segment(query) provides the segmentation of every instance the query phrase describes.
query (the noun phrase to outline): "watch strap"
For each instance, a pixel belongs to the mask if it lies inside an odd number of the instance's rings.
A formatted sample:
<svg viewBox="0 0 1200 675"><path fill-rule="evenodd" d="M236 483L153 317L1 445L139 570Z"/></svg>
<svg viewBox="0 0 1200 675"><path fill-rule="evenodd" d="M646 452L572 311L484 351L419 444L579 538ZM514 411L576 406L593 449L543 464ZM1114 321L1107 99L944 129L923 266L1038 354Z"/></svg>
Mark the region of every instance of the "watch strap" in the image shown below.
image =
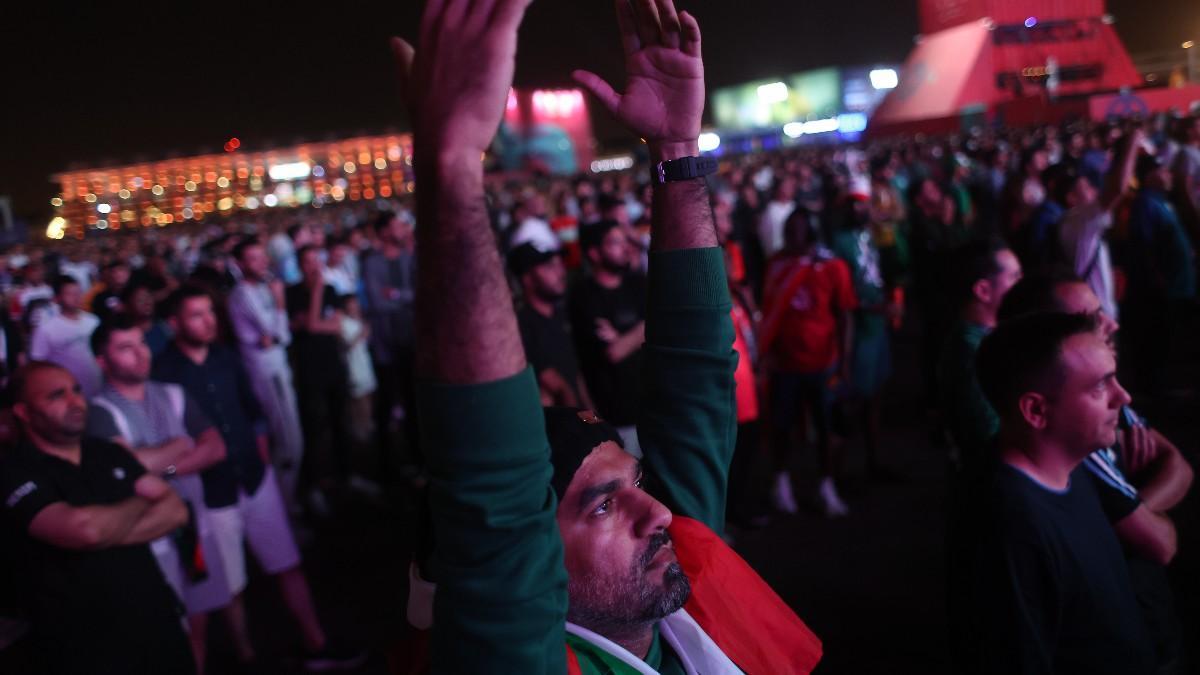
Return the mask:
<svg viewBox="0 0 1200 675"><path fill-rule="evenodd" d="M716 158L691 156L667 161L659 162L655 167L655 178L659 184L689 180L709 175L716 172L718 167L718 162Z"/></svg>

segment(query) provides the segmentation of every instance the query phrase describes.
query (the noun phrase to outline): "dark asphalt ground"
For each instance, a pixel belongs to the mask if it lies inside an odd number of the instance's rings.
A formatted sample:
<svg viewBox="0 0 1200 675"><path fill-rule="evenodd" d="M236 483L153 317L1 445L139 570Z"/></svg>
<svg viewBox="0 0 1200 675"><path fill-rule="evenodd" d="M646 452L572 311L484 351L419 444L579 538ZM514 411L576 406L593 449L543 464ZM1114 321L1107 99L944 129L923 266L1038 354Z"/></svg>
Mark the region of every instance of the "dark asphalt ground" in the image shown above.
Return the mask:
<svg viewBox="0 0 1200 675"><path fill-rule="evenodd" d="M930 444L920 389L916 337L906 332L895 341L895 375L885 393L884 442L889 462L906 476L902 482L878 483L864 478L861 438L849 438L843 494L852 509L849 517L831 521L810 510L795 516L776 515L762 530L737 532L735 547L790 604L824 642L825 656L817 671L820 675L899 674L935 675L948 672L944 578L944 453ZM374 504L353 495L334 500L338 519L315 529L304 562L325 622L339 641L368 648L372 659L359 673L388 673L386 654L406 636L405 607L412 516L411 491L399 488L386 503ZM1181 619L1194 652L1200 650L1200 538L1196 491L1173 512L1179 532L1180 552L1171 569ZM293 673L299 638L268 578L254 575L248 592L251 624L270 673ZM1190 455L1194 464L1200 437L1200 407L1194 394L1158 402L1135 398L1134 405ZM1200 381L1200 345L1188 345L1172 371L1177 383L1194 385ZM218 620L213 626L211 673L232 672L231 649ZM815 462L810 452L801 454L794 473L801 497L815 487ZM30 673L24 648L20 646L0 653L0 673Z"/></svg>

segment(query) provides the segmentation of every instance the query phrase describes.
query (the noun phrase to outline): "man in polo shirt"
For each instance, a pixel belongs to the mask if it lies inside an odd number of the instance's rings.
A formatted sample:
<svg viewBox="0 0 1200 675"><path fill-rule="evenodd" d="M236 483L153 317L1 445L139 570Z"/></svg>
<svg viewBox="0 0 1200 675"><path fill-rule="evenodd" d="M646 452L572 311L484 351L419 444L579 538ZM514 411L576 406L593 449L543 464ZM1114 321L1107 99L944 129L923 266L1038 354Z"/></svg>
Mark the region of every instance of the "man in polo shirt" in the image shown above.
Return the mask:
<svg viewBox="0 0 1200 675"><path fill-rule="evenodd" d="M230 627L238 659L247 665L257 660L247 624L243 592L248 582L244 547L248 546L264 572L276 578L288 609L301 631L307 652L303 658L309 668L357 667L366 655L339 651L330 644L320 623L303 570L280 490L268 461L268 437L260 430L265 424L236 352L215 342L218 333L212 298L203 288L185 285L170 297L168 321L176 338L153 362L154 380L179 385L215 425L227 448L226 458L203 473L204 495L232 600L223 613Z"/></svg>
<svg viewBox="0 0 1200 675"><path fill-rule="evenodd" d="M142 332L133 318L121 313L95 330L91 344L104 375L104 386L90 403L86 433L127 447L148 471L165 477L191 508L195 527L187 537L156 539L151 547L168 582L182 598L193 627L191 638L199 669L203 669L203 628L206 614L229 605L230 594L203 491L200 473L224 461L226 453L224 441L197 404L178 386L149 380L151 357Z"/></svg>
<svg viewBox="0 0 1200 675"><path fill-rule="evenodd" d="M616 430L585 410L541 408L534 376L528 367L485 205L480 154L493 140L512 81L518 26L530 0L485 0L427 7L420 56L404 41L393 42L414 119L420 229L417 311L421 425L429 458L431 511L437 545L431 564L440 584L433 604L432 672L461 673L809 673L819 658L820 644L796 616L713 531L723 527L727 471L734 444L734 351L727 283L704 180L698 177L655 185L642 405L638 430L645 462L623 451ZM699 29L694 18L662 0L653 5L618 3L630 85L623 96L590 72L575 75L648 144L652 162L666 162L696 156L704 98ZM655 481L643 487L642 468Z"/></svg>
<svg viewBox="0 0 1200 675"><path fill-rule="evenodd" d="M45 671L57 674L191 674L195 669L181 621L183 610L158 568L147 544L177 529L188 520L187 510L177 494L121 447L102 439L84 438L87 403L72 375L61 367L45 362L31 362L15 373L10 384L14 414L21 423L25 438L16 450L6 455L0 467L0 490L6 523L16 535L11 539L23 568L22 576Z"/></svg>

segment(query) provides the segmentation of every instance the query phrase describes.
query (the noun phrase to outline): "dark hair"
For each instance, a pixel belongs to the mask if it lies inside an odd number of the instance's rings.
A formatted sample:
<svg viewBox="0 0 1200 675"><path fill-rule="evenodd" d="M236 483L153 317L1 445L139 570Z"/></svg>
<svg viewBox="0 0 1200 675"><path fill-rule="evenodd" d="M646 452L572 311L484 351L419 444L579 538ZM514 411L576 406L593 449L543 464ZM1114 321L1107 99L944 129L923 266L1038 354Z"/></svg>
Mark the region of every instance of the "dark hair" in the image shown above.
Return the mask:
<svg viewBox="0 0 1200 675"><path fill-rule="evenodd" d="M254 246L261 246L261 244L256 237L250 236L246 236L234 246L231 252L233 256L236 260L241 260L246 250Z"/></svg>
<svg viewBox="0 0 1200 675"><path fill-rule="evenodd" d="M350 293L346 294L338 295L335 300L335 305L336 309L345 311L351 301L359 301L359 297L355 294Z"/></svg>
<svg viewBox="0 0 1200 675"><path fill-rule="evenodd" d="M377 232L386 229L390 224L393 219L397 217L395 213L391 211L381 211L376 217L374 224L374 226Z"/></svg>
<svg viewBox="0 0 1200 675"><path fill-rule="evenodd" d="M93 355L98 356L102 355L111 341L113 332L131 330L139 327L138 322L131 315L124 313L117 313L97 327L91 335L90 344Z"/></svg>
<svg viewBox="0 0 1200 675"><path fill-rule="evenodd" d="M585 225L580 228L580 242L581 248L585 253L592 249L601 245L610 231L619 226L617 222L609 219L605 219L592 224Z"/></svg>
<svg viewBox="0 0 1200 675"><path fill-rule="evenodd" d="M65 274L59 274L54 279L52 285L53 291L56 296L60 293L63 288L69 285L80 285L79 280L72 276Z"/></svg>
<svg viewBox="0 0 1200 675"><path fill-rule="evenodd" d="M606 213L618 207L625 206L625 201L618 198L612 195L606 193L599 196L598 203L598 207L601 213Z"/></svg>
<svg viewBox="0 0 1200 675"><path fill-rule="evenodd" d="M999 238L989 237L973 239L961 245L951 253L949 268L951 285L950 292L957 306L961 307L972 299L974 284L980 280L992 279L1003 270L997 261L997 254L1008 249L1007 245Z"/></svg>
<svg viewBox="0 0 1200 675"><path fill-rule="evenodd" d="M1002 418L1012 413L1020 397L1027 392L1038 390L1045 391L1061 379L1060 356L1063 343L1075 335L1092 333L1097 329L1094 316L1059 313L1042 313L1019 317L1001 325L983 340L976 356L975 365L979 383L988 401Z"/></svg>
<svg viewBox="0 0 1200 675"><path fill-rule="evenodd" d="M1075 274L1063 266L1055 266L1050 268L1025 276L1009 290L1002 302L997 314L998 321L1003 322L1024 316L1041 313L1063 312L1056 294L1056 289L1061 285L1069 283L1084 283Z"/></svg>
<svg viewBox="0 0 1200 675"><path fill-rule="evenodd" d="M321 248L314 244L308 244L299 248L296 252L296 258L297 262L301 261L305 255L312 251L320 252Z"/></svg>
<svg viewBox="0 0 1200 675"><path fill-rule="evenodd" d="M135 281L126 285L119 295L122 305L128 305L134 294L135 293L141 290L145 290L153 292L148 283L141 281Z"/></svg>
<svg viewBox="0 0 1200 675"><path fill-rule="evenodd" d="M8 404L13 404L24 401L28 382L37 373L48 370L57 370L67 372L65 368L58 364L49 361L39 360L32 360L18 367L10 377L5 392L5 399Z"/></svg>
<svg viewBox="0 0 1200 675"><path fill-rule="evenodd" d="M162 311L164 316L169 317L176 317L181 310L184 304L187 300L200 297L213 298L212 294L208 289L197 283L190 282L181 286L171 293L163 303Z"/></svg>
<svg viewBox="0 0 1200 675"><path fill-rule="evenodd" d="M123 259L120 258L112 260L103 266L103 271L110 271L119 267L129 267L129 263Z"/></svg>

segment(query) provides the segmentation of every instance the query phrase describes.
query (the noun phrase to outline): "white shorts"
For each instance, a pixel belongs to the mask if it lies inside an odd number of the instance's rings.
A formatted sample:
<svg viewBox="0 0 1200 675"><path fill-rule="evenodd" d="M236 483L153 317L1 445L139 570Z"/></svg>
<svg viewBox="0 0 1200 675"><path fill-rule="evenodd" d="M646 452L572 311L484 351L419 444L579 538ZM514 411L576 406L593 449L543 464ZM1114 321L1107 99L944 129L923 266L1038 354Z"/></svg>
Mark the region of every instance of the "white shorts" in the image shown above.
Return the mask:
<svg viewBox="0 0 1200 675"><path fill-rule="evenodd" d="M167 583L184 605L188 615L205 614L229 605L232 597L226 575L226 566L222 559L211 511L204 506L199 476L191 475L173 479L170 484L191 507L200 547L207 570L207 578L194 583L187 578L183 561L173 538L169 535L150 542L150 546Z"/></svg>
<svg viewBox="0 0 1200 675"><path fill-rule="evenodd" d="M258 490L251 496L240 490L237 504L209 512L230 592L234 597L244 590L248 581L245 552L247 545L262 569L270 575L286 571L300 565L300 555L288 520L287 513L273 469L268 467Z"/></svg>

